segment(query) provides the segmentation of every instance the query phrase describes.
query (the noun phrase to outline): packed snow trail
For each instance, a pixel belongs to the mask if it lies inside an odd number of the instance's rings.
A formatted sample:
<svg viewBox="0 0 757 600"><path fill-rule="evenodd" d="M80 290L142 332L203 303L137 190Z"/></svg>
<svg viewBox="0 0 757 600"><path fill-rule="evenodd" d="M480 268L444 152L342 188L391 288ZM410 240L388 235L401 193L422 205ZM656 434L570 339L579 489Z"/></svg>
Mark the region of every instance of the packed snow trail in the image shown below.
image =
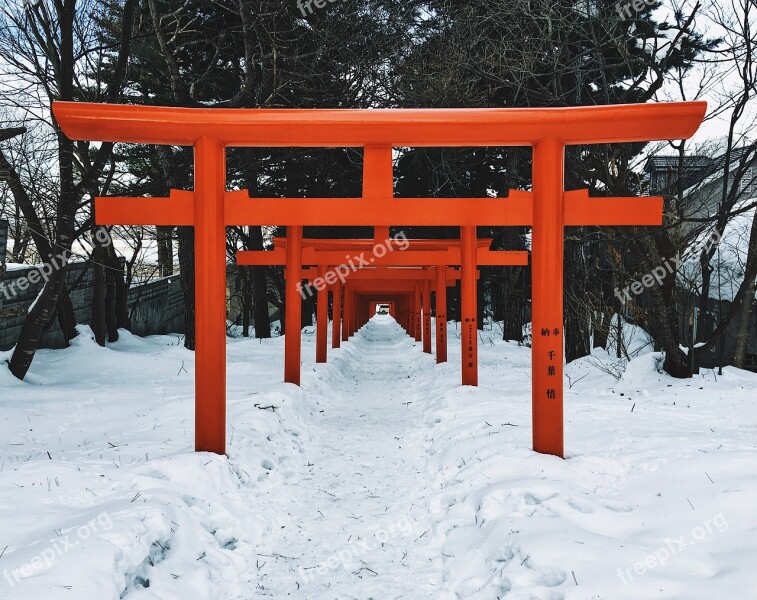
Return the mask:
<svg viewBox="0 0 757 600"><path fill-rule="evenodd" d="M419 402L415 402L412 390L415 373L433 367L434 357L422 353L419 345L388 317L375 317L334 355L334 372L343 374L343 382L329 382L335 387L332 401L322 409L322 420L316 427L308 449L309 461L293 472L284 487L277 487L265 507L265 517L273 523L267 549L259 549L260 572L259 593L273 597L414 599L435 598L439 592L439 548L433 549L427 497L429 482L425 467L426 454L419 428Z"/></svg>

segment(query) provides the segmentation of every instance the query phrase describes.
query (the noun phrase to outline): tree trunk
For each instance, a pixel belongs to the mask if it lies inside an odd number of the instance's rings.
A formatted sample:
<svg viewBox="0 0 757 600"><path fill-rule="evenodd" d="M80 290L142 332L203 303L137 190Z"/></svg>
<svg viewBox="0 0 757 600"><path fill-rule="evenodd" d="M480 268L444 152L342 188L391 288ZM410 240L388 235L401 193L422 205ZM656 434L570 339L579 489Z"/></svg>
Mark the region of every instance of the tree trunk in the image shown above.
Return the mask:
<svg viewBox="0 0 757 600"><path fill-rule="evenodd" d="M58 303L64 292L66 275L66 268L54 270L45 285L35 304L29 312L27 317L24 321L18 340L9 364L9 368L12 374L22 381L27 374L46 328L54 316Z"/></svg>
<svg viewBox="0 0 757 600"><path fill-rule="evenodd" d="M609 324L611 321L612 315L602 310L593 311L593 323L592 328L593 342L592 344L593 348L606 348L609 334ZM620 314L618 314L618 318L620 318Z"/></svg>
<svg viewBox="0 0 757 600"><path fill-rule="evenodd" d="M269 314L268 287L266 272L266 267L262 266L255 266L250 268L252 275L252 298L255 335L258 339L271 337L271 331ZM261 228L257 226L249 228L249 236L252 250L263 250L263 237Z"/></svg>
<svg viewBox="0 0 757 600"><path fill-rule="evenodd" d="M256 338L270 338L271 334L268 297L267 290L267 280L265 267L252 267L253 314L255 333Z"/></svg>
<svg viewBox="0 0 757 600"><path fill-rule="evenodd" d="M757 288L757 280L752 280L751 284L748 289L744 300L741 307L739 324L733 358L733 364L739 368L744 368L750 333L750 328L754 306L755 292Z"/></svg>
<svg viewBox="0 0 757 600"><path fill-rule="evenodd" d="M241 302L242 306L242 323L243 331L242 335L246 338L249 337L251 321L250 317L252 306L252 296L251 283L248 277L242 277L242 298Z"/></svg>
<svg viewBox="0 0 757 600"><path fill-rule="evenodd" d="M240 309L240 315L242 330L242 336L246 338L250 336L250 330L251 322L250 317L252 310L252 293L248 267L240 266L236 266L237 276L240 283L239 299Z"/></svg>
<svg viewBox="0 0 757 600"><path fill-rule="evenodd" d="M589 325L590 315L584 303L567 303L567 309L565 315L565 350L566 362L571 362L590 354L590 336Z"/></svg>
<svg viewBox="0 0 757 600"><path fill-rule="evenodd" d="M315 292L314 288L310 287L304 280L302 283L302 290L305 291L305 297L302 302L301 305L302 327L309 326L313 326L313 316L315 301L315 293L309 293L311 292Z"/></svg>
<svg viewBox="0 0 757 600"><path fill-rule="evenodd" d="M477 320L478 330L483 331L485 322L486 308L484 278L484 273L481 273L481 277L477 281Z"/></svg>
<svg viewBox="0 0 757 600"><path fill-rule="evenodd" d="M64 338L67 342L77 336L76 326L77 324L73 304L70 298L67 285L64 279L64 285L61 298L58 303L57 314L58 325L63 333Z"/></svg>
<svg viewBox="0 0 757 600"><path fill-rule="evenodd" d="M159 277L168 277L172 275L174 271L173 256L173 242L172 237L173 227L167 226L157 226L157 239L158 263Z"/></svg>
<svg viewBox="0 0 757 600"><path fill-rule="evenodd" d="M116 279L116 271L109 265L105 270L105 283L106 287L105 298L105 319L106 329L108 337L108 341L112 343L118 341L119 337L118 330L117 308L118 300L118 287Z"/></svg>
<svg viewBox="0 0 757 600"><path fill-rule="evenodd" d="M566 362L570 362L590 354L590 331L591 309L586 280L587 266L582 253L582 245L580 241L569 240L565 246L565 269L564 280L567 302L565 302L564 323L565 349Z"/></svg>
<svg viewBox="0 0 757 600"><path fill-rule="evenodd" d="M97 345L105 346L106 332L107 328L106 323L105 281L104 254L101 247L94 247L92 255L93 282L92 299L91 326Z"/></svg>
<svg viewBox="0 0 757 600"><path fill-rule="evenodd" d="M678 378L691 378L690 361L692 357L683 352L680 347L679 323L677 307L674 300L669 297L675 295L675 291L671 289L675 283L673 277L667 277L660 288L653 287L650 291L655 312L658 317L655 335L666 356L662 367L670 376ZM671 284L667 283L670 279Z"/></svg>
<svg viewBox="0 0 757 600"><path fill-rule="evenodd" d="M447 313L451 316L451 320L457 321L459 322L461 318L461 283L459 279L455 281L455 285L449 290L453 292L448 295L451 302L450 311Z"/></svg>
<svg viewBox="0 0 757 600"><path fill-rule="evenodd" d="M46 328L60 308L64 320L62 329L66 343L75 336L73 309L67 295L66 289L67 265L74 236L77 205L73 180L73 143L59 131L58 136L58 153L60 169L60 181L61 191L55 229L57 233L55 248L59 251L57 257L50 257L46 263L52 274L25 320L21 330L17 344L10 361L9 367L14 376L23 380L27 374ZM72 44L72 40L66 40L65 45ZM67 304L62 305L62 300L67 300ZM71 22L74 14L70 14Z"/></svg>
<svg viewBox="0 0 757 600"><path fill-rule="evenodd" d="M505 270L501 302L503 306L503 339L519 342L523 342L523 332L524 326L527 321L527 303L528 288L526 280L527 269L523 267L510 267Z"/></svg>
<svg viewBox="0 0 757 600"><path fill-rule="evenodd" d="M694 343L708 338L712 330L711 326L712 320L709 309L709 298L711 286L711 278L713 269L708 258L703 252L700 261L702 283L698 300L698 306L699 310L697 320L697 330L696 339L691 340Z"/></svg>
<svg viewBox="0 0 757 600"><path fill-rule="evenodd" d="M661 284L653 286L648 289L651 306L647 313L650 327L650 333L665 354L663 369L670 375L677 378L687 378L691 377L690 363L691 357L681 350L680 322L677 301L676 274L674 271L670 276L664 278ZM666 256L675 256L675 251L669 240L665 238L663 232L658 234L660 238L646 236L639 241L639 256L643 257L642 266L644 272L650 273L659 265L664 264L658 244Z"/></svg>
<svg viewBox="0 0 757 600"><path fill-rule="evenodd" d="M179 259L183 294L185 305L184 321L185 325L185 339L184 344L187 349L191 350L195 350L195 280L194 257L194 228L187 226L178 227Z"/></svg>
<svg viewBox="0 0 757 600"><path fill-rule="evenodd" d="M523 329L528 320L527 314L530 283L528 277L529 271L527 267L507 267L502 270L501 278L502 284L502 293L499 299L501 306L503 325L503 339L519 342L523 341ZM504 250L525 250L525 228L502 228L497 237L498 241L497 248Z"/></svg>
<svg viewBox="0 0 757 600"><path fill-rule="evenodd" d="M115 305L113 309L116 327L119 329L131 330L128 307L129 286L127 282L126 269L125 262L118 257L112 243L109 243L106 248L110 270L113 277L115 289Z"/></svg>

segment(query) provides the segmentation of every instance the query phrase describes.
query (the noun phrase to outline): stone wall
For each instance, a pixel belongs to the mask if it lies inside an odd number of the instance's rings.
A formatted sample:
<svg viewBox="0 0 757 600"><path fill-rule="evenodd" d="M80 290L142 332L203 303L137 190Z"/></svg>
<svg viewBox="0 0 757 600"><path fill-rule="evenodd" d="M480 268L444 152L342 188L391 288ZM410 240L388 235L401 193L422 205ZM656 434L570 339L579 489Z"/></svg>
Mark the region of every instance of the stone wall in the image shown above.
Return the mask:
<svg viewBox="0 0 757 600"><path fill-rule="evenodd" d="M180 275L133 286L129 292L129 313L133 332L140 336L184 332L184 305ZM0 274L4 273L0 279L0 351L8 350L16 344L25 316L44 285L39 266L13 265L5 269L0 266ZM87 262L71 262L67 278L77 323L89 324L91 320L93 281L93 274ZM42 348L60 348L66 345L57 322L51 324L42 341ZM7 234L7 221L0 221L0 264L4 265Z"/></svg>
<svg viewBox="0 0 757 600"><path fill-rule="evenodd" d="M182 289L181 276L173 276L132 287L129 292L129 314L131 327L134 334L141 336L184 332L184 319L185 307Z"/></svg>
<svg viewBox="0 0 757 600"><path fill-rule="evenodd" d="M8 350L15 345L28 310L36 299L45 284L38 267L25 267L10 267L0 283L0 350ZM85 262L70 264L67 280L71 290L70 294L77 322L89 323L91 314L92 274ZM42 346L49 348L64 347L64 339L56 321L50 325L42 340Z"/></svg>

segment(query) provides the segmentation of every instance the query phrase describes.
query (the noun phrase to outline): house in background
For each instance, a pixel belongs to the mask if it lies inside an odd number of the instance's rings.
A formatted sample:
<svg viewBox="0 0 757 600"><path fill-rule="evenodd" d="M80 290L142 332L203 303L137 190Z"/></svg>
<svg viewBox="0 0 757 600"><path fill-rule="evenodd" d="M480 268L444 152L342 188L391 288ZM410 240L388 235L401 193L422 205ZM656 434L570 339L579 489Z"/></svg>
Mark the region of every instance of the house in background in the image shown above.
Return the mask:
<svg viewBox="0 0 757 600"><path fill-rule="evenodd" d="M679 178L679 156L653 156L647 159L644 168L649 195L669 195L675 193ZM708 156L684 156L683 163L683 190L699 182L707 176L712 173L714 160Z"/></svg>
<svg viewBox="0 0 757 600"><path fill-rule="evenodd" d="M722 316L728 312L738 286L742 279L754 209L743 214L734 216L727 226L712 265L716 269L711 282L708 311L713 319L705 319L706 329L697 336L698 316L697 281L701 282L698 262L694 260L683 264L679 272L681 291L679 310L683 339L687 339L692 332L699 339L706 339ZM674 196L683 188L684 237L700 233L699 238L707 236L713 225L703 226L703 222L717 213L723 193L725 153L712 158L698 155L683 158L683 170L679 172L679 156L652 156L644 165L646 187L651 195ZM732 189L736 177L740 177L735 189L738 196L735 203L736 207L750 204L757 199L757 152L748 147L732 149L730 156L728 189ZM715 344L700 360L698 366L711 367L729 363L734 351L740 320L738 314L728 327L723 344ZM757 306L752 311L750 323L746 367L757 372ZM693 310L693 323L686 317Z"/></svg>
<svg viewBox="0 0 757 600"><path fill-rule="evenodd" d="M682 177L679 177L679 156L653 156L648 158L644 166L646 190L650 195L670 196L677 193L680 178L685 199L687 217L694 217L703 214L713 214L716 209L722 193L724 164L726 159L725 153L714 158L701 155L688 156L683 159ZM738 192L743 200L757 197L757 152L751 147L733 148L730 155L729 188L740 168L744 172L739 182Z"/></svg>

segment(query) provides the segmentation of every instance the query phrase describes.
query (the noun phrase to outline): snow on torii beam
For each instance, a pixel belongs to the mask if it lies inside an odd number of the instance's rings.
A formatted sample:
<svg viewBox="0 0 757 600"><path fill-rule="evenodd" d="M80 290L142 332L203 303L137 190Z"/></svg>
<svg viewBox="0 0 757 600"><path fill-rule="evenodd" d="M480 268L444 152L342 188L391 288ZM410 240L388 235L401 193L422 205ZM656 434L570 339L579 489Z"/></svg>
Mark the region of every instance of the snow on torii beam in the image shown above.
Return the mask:
<svg viewBox="0 0 757 600"><path fill-rule="evenodd" d="M189 225L195 227L196 291L196 449L225 452L225 225L292 225L301 232L302 225L460 225L466 254L472 262L476 225L532 225L533 353L533 410L534 450L563 456L562 380L563 334L563 228L567 225L652 225L661 224L661 198L589 200L585 192L564 192L564 147L568 145L682 139L692 136L704 117L706 102L525 109L401 109L377 110L266 109L200 109L55 102L52 109L57 122L69 139L195 146L195 194L172 194L172 200L118 199L95 201L98 224ZM391 191L391 148L410 147L533 146L533 193L511 193L510 198L446 199L395 199ZM270 147L364 147L364 184L374 191L360 199L248 199L246 193L226 193L225 150L227 146Z"/></svg>

